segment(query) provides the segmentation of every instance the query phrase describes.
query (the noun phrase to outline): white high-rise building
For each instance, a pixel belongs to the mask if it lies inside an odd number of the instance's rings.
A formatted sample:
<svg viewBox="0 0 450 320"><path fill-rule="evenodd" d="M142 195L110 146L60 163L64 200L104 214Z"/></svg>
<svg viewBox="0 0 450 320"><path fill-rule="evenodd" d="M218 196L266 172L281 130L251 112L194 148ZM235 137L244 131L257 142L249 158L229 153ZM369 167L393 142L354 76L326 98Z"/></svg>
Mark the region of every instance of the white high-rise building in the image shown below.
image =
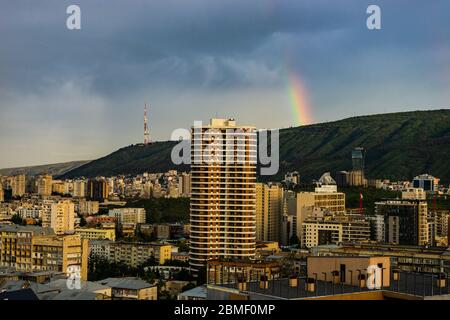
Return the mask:
<svg viewBox="0 0 450 320"><path fill-rule="evenodd" d="M191 173L190 250L190 265L194 271L204 266L208 259L253 259L255 255L256 239L256 176L257 142L255 127L237 126L233 119L212 119L209 125L199 126L194 126L192 131L191 156Z"/></svg>

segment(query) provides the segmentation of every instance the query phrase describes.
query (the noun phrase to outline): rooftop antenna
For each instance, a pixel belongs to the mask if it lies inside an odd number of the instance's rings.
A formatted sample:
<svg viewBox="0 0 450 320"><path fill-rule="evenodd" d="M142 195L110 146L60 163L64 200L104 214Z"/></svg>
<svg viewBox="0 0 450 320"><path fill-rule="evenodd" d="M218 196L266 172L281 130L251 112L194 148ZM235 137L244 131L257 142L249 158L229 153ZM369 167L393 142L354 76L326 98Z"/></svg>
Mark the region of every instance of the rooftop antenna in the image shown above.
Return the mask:
<svg viewBox="0 0 450 320"><path fill-rule="evenodd" d="M148 145L150 142L150 135L148 125L147 109L147 105L145 102L144 111L144 145Z"/></svg>

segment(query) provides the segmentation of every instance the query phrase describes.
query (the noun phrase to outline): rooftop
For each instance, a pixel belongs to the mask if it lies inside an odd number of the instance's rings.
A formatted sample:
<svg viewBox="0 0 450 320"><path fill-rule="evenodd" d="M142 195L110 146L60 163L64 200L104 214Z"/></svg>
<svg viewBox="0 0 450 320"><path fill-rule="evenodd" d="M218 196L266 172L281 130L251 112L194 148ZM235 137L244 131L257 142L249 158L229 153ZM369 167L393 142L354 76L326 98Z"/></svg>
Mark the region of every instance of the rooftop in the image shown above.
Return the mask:
<svg viewBox="0 0 450 320"><path fill-rule="evenodd" d="M18 225L12 224L14 225L0 225L0 232L31 232L35 235L55 235L55 234L52 228L47 227L33 226L24 226Z"/></svg>
<svg viewBox="0 0 450 320"><path fill-rule="evenodd" d="M202 285L189 290L183 292L179 294L179 296L195 298L204 299L208 298L207 297L207 292L206 285Z"/></svg>
<svg viewBox="0 0 450 320"><path fill-rule="evenodd" d="M137 290L154 287L155 286L143 280L136 278L130 277L126 277L124 278L108 278L95 282L97 283L108 287L115 288L120 288L124 289Z"/></svg>
<svg viewBox="0 0 450 320"><path fill-rule="evenodd" d="M309 292L306 288L306 277L299 277L297 286L293 287L289 286L289 279L277 279L269 280L268 289L260 288L260 281L255 281L247 282L247 289L239 292L257 296L260 298L264 297L274 299L296 299L315 298L363 292L371 292L375 290L365 287L361 288L356 284L351 285L345 284L335 284L330 281L317 281L313 291ZM418 298L433 297L440 296L441 299L450 299L450 289L447 277L446 285L442 288L438 287L437 275L423 274L407 272L400 272L400 276L398 281L394 281L391 273L391 286L375 289L378 290L396 293ZM236 282L227 284L209 284L208 289L222 288L225 290L234 289L238 291Z"/></svg>

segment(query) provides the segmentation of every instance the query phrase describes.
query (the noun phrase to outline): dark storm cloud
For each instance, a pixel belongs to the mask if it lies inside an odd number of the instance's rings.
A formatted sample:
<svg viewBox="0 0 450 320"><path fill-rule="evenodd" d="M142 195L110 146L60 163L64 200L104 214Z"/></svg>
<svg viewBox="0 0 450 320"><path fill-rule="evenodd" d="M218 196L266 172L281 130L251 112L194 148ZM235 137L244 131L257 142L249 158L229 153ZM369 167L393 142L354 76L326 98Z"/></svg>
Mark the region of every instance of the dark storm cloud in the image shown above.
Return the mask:
<svg viewBox="0 0 450 320"><path fill-rule="evenodd" d="M34 90L46 85L46 81L88 77L92 79L94 88L106 94L115 93L148 83L159 84L170 82L175 84L201 86L257 85L257 83L243 83L242 74L238 71L240 61L245 64L257 58L261 68L276 68L281 62L273 63L274 57L261 55L254 57L255 50L267 44L275 34L313 33L340 27L346 24L349 16L345 8L331 7L324 1L229 1L78 1L82 11L82 31L69 31L65 29L65 9L72 1L29 1L18 5L10 1L1 9L2 49L3 53L1 82L5 86L12 85Z"/></svg>
<svg viewBox="0 0 450 320"><path fill-rule="evenodd" d="M0 166L7 166L93 158L141 138L142 101L150 99L152 103L151 134L157 139L167 139L172 128L189 125L193 119L205 119L217 112L224 116L234 116L260 127L280 127L294 124L286 92L288 72L300 75L308 92L315 121L333 120L357 114L448 106L450 79L450 22L447 16L450 11L450 3L446 0L423 1L419 0L378 1L374 0L139 0L22 1L3 1L0 6L0 119L5 120L0 129L0 143L0 150L9 150L0 160ZM366 9L369 4L379 4L382 9L382 31L369 31L366 27ZM82 30L70 31L66 28L66 7L71 4L81 5ZM181 112L185 117L174 117Z"/></svg>

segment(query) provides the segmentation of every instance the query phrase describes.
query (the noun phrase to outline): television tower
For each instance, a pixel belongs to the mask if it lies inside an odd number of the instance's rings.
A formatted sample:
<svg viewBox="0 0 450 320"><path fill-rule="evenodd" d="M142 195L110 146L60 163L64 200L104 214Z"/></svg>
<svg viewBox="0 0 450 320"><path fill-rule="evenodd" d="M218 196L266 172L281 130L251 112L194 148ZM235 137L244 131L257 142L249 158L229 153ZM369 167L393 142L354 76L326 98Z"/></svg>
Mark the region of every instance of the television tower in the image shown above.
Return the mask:
<svg viewBox="0 0 450 320"><path fill-rule="evenodd" d="M147 108L147 104L145 104L144 111L144 145L146 145L150 143L150 135L148 125Z"/></svg>

